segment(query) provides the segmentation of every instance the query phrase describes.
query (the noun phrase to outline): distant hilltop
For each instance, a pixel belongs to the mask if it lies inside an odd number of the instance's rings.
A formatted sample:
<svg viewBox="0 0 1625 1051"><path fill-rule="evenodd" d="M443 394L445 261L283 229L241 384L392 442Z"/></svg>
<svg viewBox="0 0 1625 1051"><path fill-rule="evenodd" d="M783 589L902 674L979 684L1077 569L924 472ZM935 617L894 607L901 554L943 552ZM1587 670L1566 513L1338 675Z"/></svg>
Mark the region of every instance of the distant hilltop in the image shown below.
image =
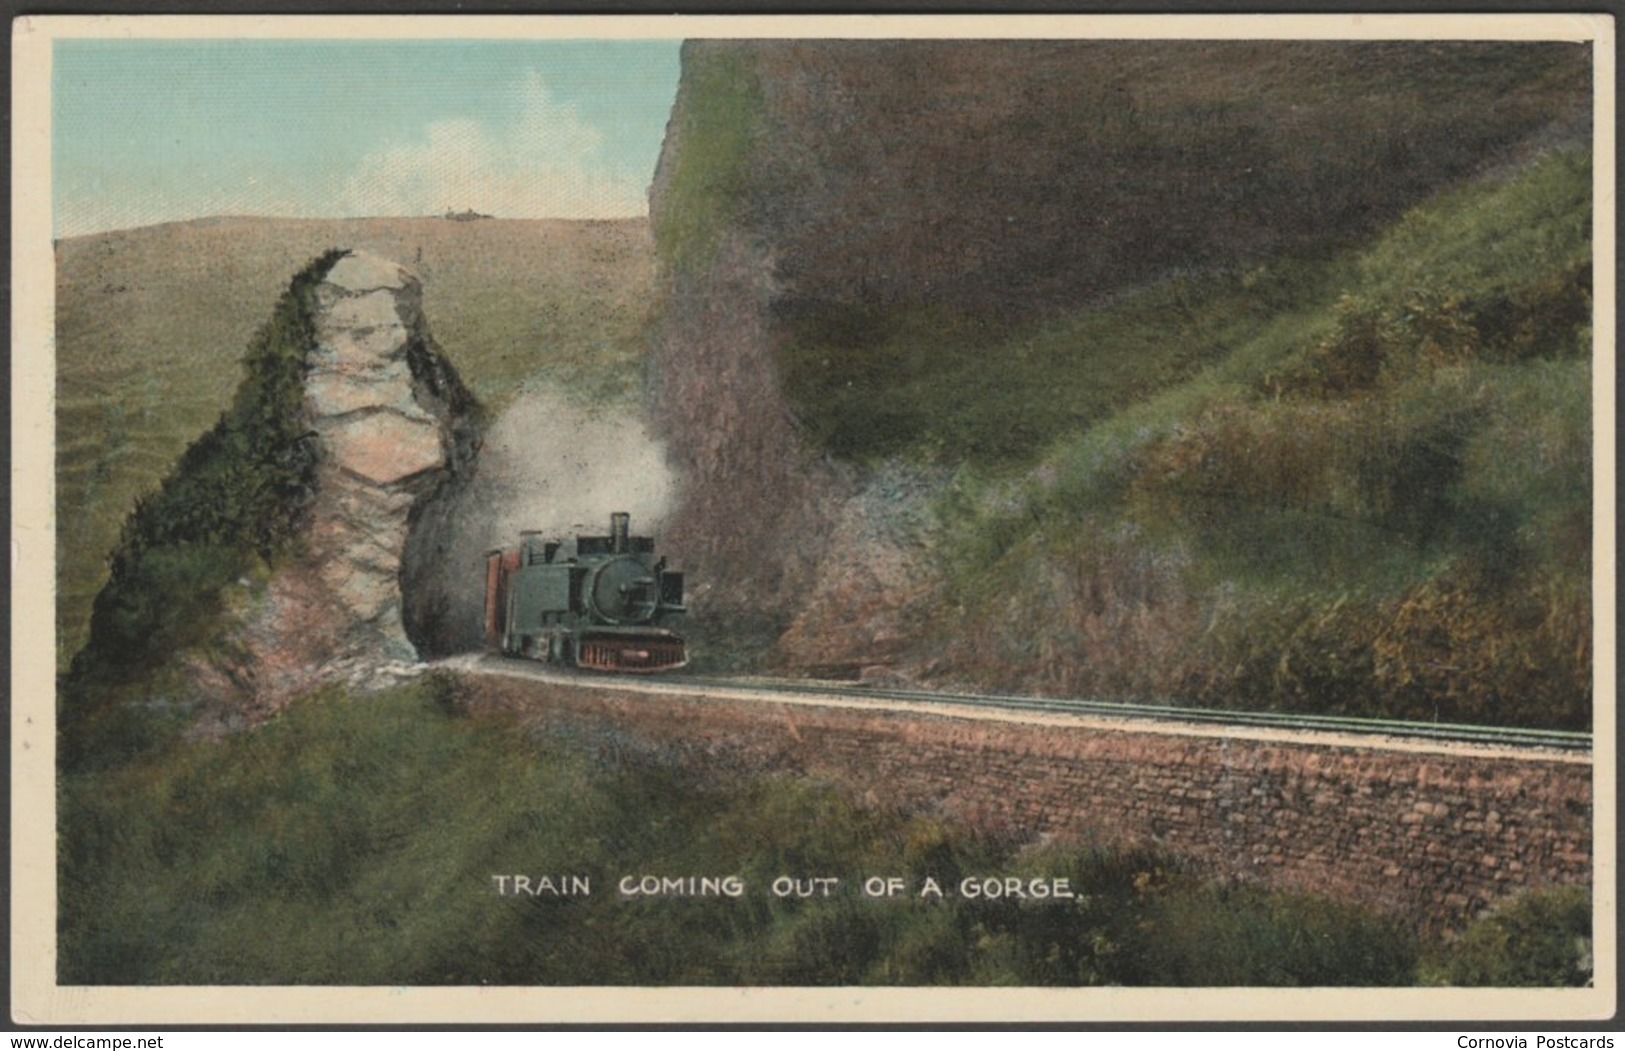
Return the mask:
<svg viewBox="0 0 1625 1051"><path fill-rule="evenodd" d="M492 215L477 212L469 208L459 213L449 209L443 214L442 218L453 221L468 221L494 219Z"/></svg>

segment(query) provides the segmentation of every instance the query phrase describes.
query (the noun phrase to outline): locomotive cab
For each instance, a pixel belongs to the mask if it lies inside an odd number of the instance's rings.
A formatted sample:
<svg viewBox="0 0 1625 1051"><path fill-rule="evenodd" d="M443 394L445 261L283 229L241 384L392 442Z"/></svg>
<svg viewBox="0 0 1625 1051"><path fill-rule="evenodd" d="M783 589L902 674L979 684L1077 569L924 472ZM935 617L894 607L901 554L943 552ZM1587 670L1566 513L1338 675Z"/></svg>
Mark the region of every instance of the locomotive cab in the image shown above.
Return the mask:
<svg viewBox="0 0 1625 1051"><path fill-rule="evenodd" d="M686 643L666 622L685 611L683 574L667 570L665 558L654 559L654 538L631 536L628 513L612 514L610 534L546 539L535 533L524 533L517 548L492 550L488 555L486 587L486 638L488 648L511 655L605 671L654 672L680 668L687 663Z"/></svg>

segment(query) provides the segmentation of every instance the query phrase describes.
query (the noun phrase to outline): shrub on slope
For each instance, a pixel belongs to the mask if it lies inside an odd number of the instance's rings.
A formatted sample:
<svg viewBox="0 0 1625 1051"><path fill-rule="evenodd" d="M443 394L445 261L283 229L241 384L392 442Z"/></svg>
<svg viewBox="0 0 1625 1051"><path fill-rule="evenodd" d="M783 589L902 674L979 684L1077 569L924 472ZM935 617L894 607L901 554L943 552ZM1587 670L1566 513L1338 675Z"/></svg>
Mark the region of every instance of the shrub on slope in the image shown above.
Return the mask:
<svg viewBox="0 0 1625 1051"><path fill-rule="evenodd" d="M1508 180L1465 187L1411 213L1370 248L1331 268L1320 295L1278 313L1184 381L1104 418L1074 438L1057 442L1024 484L1014 485L995 472L965 473L944 506L954 603L964 616L944 618L942 633L969 639L941 668L984 682L1088 693L1171 696L1213 703L1574 728L1590 724L1590 163L1586 155L1562 152ZM1216 295L1243 296L1249 275Z"/></svg>
<svg viewBox="0 0 1625 1051"><path fill-rule="evenodd" d="M317 451L302 427L305 360L315 340L310 322L315 288L342 253L334 251L317 258L296 276L247 353L245 378L230 407L211 430L192 444L157 491L139 502L127 520L109 566L109 580L95 600L89 638L62 684L59 718L65 761L72 763L100 750L124 751L144 743L157 715L144 695L153 678L178 651L210 641L226 611L228 593L241 579L261 576L293 543L314 484ZM139 710L122 703L138 697L145 703Z"/></svg>

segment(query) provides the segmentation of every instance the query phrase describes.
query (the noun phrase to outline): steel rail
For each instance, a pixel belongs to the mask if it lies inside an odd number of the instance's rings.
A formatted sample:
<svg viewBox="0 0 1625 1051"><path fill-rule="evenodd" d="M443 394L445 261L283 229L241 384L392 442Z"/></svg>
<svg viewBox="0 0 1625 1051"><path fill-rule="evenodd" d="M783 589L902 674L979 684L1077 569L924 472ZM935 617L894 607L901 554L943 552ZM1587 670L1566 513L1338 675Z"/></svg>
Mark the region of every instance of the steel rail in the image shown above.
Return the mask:
<svg viewBox="0 0 1625 1051"><path fill-rule="evenodd" d="M1163 704L896 689L857 682L838 683L750 677L726 678L682 674L626 677L588 673L587 677L527 661L502 659L502 663L566 680L610 687L618 682L633 688L645 685L682 689L693 688L751 694L881 700L921 706L951 705L981 709L1090 717L1126 721L1140 720L1179 724L1359 736L1423 742L1553 750L1572 753L1592 750L1592 735L1585 732L1258 711L1190 707ZM478 670L480 659L464 665L469 670Z"/></svg>
<svg viewBox="0 0 1625 1051"><path fill-rule="evenodd" d="M980 708L1252 728L1374 736L1453 743L1556 749L1566 751L1590 751L1593 735L1584 732L1502 727L1455 723L1433 723L1353 717L1186 707L1138 702L1117 702L991 694L968 694L896 689L854 683L836 684L679 676L662 676L655 679L665 684L821 696L862 697L922 704L951 704Z"/></svg>

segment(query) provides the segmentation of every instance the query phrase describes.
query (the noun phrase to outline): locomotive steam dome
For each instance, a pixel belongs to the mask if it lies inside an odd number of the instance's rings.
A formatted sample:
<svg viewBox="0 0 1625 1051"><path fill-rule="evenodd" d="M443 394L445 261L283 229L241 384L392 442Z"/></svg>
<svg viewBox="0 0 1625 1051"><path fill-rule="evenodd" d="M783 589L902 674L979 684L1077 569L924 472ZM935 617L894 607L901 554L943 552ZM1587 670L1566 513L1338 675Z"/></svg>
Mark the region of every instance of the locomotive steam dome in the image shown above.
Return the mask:
<svg viewBox="0 0 1625 1051"><path fill-rule="evenodd" d="M604 563L594 571L589 586L584 589L594 613L609 622L626 624L646 622L655 615L659 597L656 582L645 565L633 557L621 556Z"/></svg>

